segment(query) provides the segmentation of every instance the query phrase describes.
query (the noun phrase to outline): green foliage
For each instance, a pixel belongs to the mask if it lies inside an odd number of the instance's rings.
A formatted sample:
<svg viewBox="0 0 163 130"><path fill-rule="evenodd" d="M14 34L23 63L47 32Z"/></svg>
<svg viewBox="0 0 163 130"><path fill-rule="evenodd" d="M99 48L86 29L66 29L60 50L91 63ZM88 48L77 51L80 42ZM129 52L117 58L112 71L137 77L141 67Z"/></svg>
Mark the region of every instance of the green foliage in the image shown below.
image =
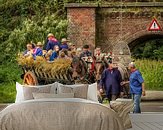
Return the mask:
<svg viewBox="0 0 163 130"><path fill-rule="evenodd" d="M150 40L145 42L141 44L139 44L134 48L132 52L132 56L135 58L141 59L145 58L149 59L162 60L163 60L163 39L156 39L154 40Z"/></svg>
<svg viewBox="0 0 163 130"><path fill-rule="evenodd" d="M17 63L6 63L2 65L0 65L0 84L5 83L10 83L18 81L20 78L21 70L18 66Z"/></svg>
<svg viewBox="0 0 163 130"><path fill-rule="evenodd" d="M56 38L61 39L59 38L66 37L66 31L65 31L67 27L67 20L58 19L57 20L55 15L52 15L45 17L43 21L41 21L35 22L29 19L24 20L22 24L22 28L20 29L16 29L13 31L11 33L8 39L5 43L6 45L7 43L7 47L5 50L6 53L8 53L11 51L17 52L18 50L22 51L22 49L25 49L26 44L32 41L32 42L36 42L35 43L39 41L44 42L48 33L51 32L55 34Z"/></svg>
<svg viewBox="0 0 163 130"><path fill-rule="evenodd" d="M3 83L5 84L0 84L0 103L11 103L15 102L16 90L15 84L17 83Z"/></svg>
<svg viewBox="0 0 163 130"><path fill-rule="evenodd" d="M20 76L21 72L19 67L18 67L17 63L6 63L2 65L0 65L0 103L5 103L14 102L15 100L16 90L16 86L15 88L16 81L21 81Z"/></svg>
<svg viewBox="0 0 163 130"><path fill-rule="evenodd" d="M0 62L2 63L7 60L11 61L11 60L15 59L16 55L18 51L22 51L25 47L26 44L32 41L35 42L41 41L41 42L45 41L46 37L48 33L54 33L57 39L61 39L62 37L66 37L67 22L66 17L66 12L64 7L65 1L51 0L15 0L14 1L8 0L3 0L5 1L1 1L0 8L1 13L0 18L0 41L1 39L0 48Z"/></svg>
<svg viewBox="0 0 163 130"><path fill-rule="evenodd" d="M161 59L159 60L163 59L163 44L158 50L154 50L154 54L157 58L158 56L158 59Z"/></svg>
<svg viewBox="0 0 163 130"><path fill-rule="evenodd" d="M136 60L136 64L138 69L139 69L143 76L145 80L145 87L149 90L163 90L163 61L149 60Z"/></svg>

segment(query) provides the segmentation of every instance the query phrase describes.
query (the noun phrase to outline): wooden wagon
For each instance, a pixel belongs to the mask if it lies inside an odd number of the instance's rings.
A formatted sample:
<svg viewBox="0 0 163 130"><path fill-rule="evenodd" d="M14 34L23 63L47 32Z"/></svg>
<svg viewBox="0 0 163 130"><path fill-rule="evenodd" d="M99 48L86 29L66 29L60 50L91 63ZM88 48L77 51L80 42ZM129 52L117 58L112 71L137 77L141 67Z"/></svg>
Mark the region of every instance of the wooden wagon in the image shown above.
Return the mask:
<svg viewBox="0 0 163 130"><path fill-rule="evenodd" d="M44 58L39 56L34 60L32 56L27 57L21 56L19 56L18 60L18 64L22 67L23 71L22 77L23 79L23 84L32 85L37 85L48 84L56 82L59 82L63 84L73 84L73 81L70 70L71 70L71 60L69 59L58 59L52 62L47 62Z"/></svg>

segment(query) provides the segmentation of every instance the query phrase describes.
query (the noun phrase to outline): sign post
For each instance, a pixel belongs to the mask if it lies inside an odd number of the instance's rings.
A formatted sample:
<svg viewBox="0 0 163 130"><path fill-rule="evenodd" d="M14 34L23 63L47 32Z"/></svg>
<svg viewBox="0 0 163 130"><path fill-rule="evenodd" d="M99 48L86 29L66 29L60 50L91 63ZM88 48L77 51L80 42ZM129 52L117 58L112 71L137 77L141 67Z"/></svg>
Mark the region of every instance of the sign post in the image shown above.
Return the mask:
<svg viewBox="0 0 163 130"><path fill-rule="evenodd" d="M161 27L155 17L150 24L149 29L148 27L148 31L161 31L162 30Z"/></svg>

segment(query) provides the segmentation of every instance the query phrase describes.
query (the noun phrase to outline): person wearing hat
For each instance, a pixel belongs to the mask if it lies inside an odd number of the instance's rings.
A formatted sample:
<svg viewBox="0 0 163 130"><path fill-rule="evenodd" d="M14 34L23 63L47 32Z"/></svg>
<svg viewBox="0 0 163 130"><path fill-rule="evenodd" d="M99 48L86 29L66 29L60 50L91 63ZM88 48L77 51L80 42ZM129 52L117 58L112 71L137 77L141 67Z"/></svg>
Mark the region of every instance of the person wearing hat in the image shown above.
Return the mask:
<svg viewBox="0 0 163 130"><path fill-rule="evenodd" d="M69 50L72 51L76 51L76 45L75 44L70 42L68 45L69 45Z"/></svg>
<svg viewBox="0 0 163 130"><path fill-rule="evenodd" d="M121 75L119 70L113 67L115 66L113 64L110 60L109 63L108 68L103 71L100 82L99 87L100 85L100 91L101 93L105 92L102 90L105 89L106 95L106 96L110 102L111 101L115 100L121 95L122 97L123 93L123 89L121 85L122 79Z"/></svg>
<svg viewBox="0 0 163 130"><path fill-rule="evenodd" d="M59 46L59 42L58 41L54 36L52 33L49 33L47 37L48 37L46 48L47 51L52 50L53 50L54 46L57 45Z"/></svg>
<svg viewBox="0 0 163 130"><path fill-rule="evenodd" d="M33 54L36 56L42 56L43 54L42 47L43 49L43 44L40 42L39 41L36 45L36 49L35 47Z"/></svg>
<svg viewBox="0 0 163 130"><path fill-rule="evenodd" d="M60 49L62 50L63 49L69 49L68 44L67 45L68 40L66 38L62 38L61 43Z"/></svg>

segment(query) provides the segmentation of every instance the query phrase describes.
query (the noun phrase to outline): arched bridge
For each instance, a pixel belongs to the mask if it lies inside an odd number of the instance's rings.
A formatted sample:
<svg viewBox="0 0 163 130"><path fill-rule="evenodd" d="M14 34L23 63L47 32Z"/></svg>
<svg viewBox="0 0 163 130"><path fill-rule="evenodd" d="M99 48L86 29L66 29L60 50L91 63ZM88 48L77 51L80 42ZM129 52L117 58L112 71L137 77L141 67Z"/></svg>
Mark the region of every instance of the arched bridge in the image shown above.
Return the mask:
<svg viewBox="0 0 163 130"><path fill-rule="evenodd" d="M70 3L66 5L67 9L67 17L69 22L68 29L68 36L71 40L71 41L81 47L84 44L90 44L91 48L93 48L96 46L100 46L103 50L108 51L113 51L116 61L121 60L127 63L130 58L130 52L135 45L148 39L152 39L158 37L163 37L163 2L159 2L159 0L116 0L110 0L110 2L100 3L84 3L86 4L79 3ZM144 2L138 2L140 1L144 1ZM149 1L150 2L145 2L145 1Z"/></svg>

